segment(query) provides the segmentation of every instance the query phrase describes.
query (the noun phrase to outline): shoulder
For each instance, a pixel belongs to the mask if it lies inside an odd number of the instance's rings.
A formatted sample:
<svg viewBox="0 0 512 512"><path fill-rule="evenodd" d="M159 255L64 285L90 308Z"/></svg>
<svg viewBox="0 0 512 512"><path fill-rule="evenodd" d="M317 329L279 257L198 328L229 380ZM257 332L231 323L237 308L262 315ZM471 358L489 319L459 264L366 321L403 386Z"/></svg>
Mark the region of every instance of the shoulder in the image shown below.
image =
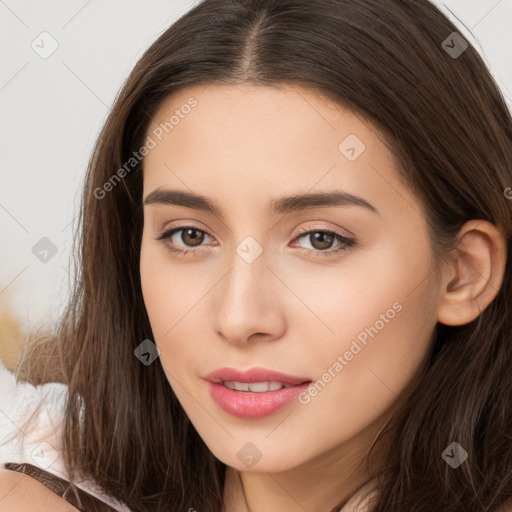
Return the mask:
<svg viewBox="0 0 512 512"><path fill-rule="evenodd" d="M60 497L41 483L27 475L21 473L0 468L0 509L3 512L18 512L22 510L33 510L36 505L38 511L68 512L80 512L64 499Z"/></svg>
<svg viewBox="0 0 512 512"><path fill-rule="evenodd" d="M494 512L512 512L512 499L510 499L505 503L497 510Z"/></svg>

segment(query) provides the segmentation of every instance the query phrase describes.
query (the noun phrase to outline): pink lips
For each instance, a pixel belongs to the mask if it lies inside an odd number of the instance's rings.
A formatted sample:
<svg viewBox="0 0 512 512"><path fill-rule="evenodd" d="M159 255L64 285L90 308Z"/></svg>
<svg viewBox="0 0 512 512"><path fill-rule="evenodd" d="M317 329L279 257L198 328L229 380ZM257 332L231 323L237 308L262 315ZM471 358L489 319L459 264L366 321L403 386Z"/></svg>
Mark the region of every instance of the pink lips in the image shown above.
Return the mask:
<svg viewBox="0 0 512 512"><path fill-rule="evenodd" d="M271 415L292 401L309 386L311 378L292 376L269 370L256 368L244 372L233 368L223 368L214 371L206 376L209 392L216 403L226 412L237 417L249 419L255 419ZM290 386L274 391L257 392L232 390L224 386L221 382L235 382L248 383L265 382L276 381Z"/></svg>

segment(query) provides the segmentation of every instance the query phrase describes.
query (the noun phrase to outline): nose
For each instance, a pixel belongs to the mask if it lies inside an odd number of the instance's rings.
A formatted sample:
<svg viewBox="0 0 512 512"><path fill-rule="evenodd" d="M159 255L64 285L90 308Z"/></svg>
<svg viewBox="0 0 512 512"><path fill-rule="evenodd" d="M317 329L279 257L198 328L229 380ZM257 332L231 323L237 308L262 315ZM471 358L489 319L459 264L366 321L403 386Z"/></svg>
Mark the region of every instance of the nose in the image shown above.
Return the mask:
<svg viewBox="0 0 512 512"><path fill-rule="evenodd" d="M214 306L214 328L217 334L230 343L240 345L258 340L271 341L282 337L286 329L285 313L283 305L280 301L282 297L282 284L268 267L263 254L250 264L236 254L230 260L231 268L216 288L212 298Z"/></svg>

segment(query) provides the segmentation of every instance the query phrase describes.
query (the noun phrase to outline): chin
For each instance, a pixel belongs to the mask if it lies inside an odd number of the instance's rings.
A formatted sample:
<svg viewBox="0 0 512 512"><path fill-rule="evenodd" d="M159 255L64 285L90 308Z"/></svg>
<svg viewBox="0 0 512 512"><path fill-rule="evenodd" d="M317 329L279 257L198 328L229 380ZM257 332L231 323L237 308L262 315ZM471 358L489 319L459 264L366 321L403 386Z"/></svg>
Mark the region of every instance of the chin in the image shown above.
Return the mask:
<svg viewBox="0 0 512 512"><path fill-rule="evenodd" d="M271 453L265 454L265 449L259 450L250 442L244 443L240 442L235 444L242 447L236 451L214 450L210 449L216 458L225 464L241 472L264 473L276 473L290 470L307 461L289 455L294 451L291 447L283 446L281 451L272 450Z"/></svg>

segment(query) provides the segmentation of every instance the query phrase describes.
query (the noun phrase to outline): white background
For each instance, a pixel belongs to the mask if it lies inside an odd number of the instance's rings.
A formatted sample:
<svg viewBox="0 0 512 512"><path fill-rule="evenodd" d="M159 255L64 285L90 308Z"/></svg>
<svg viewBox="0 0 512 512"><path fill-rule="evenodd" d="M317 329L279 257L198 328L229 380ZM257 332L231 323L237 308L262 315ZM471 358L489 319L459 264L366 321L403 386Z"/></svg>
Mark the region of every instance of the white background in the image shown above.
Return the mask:
<svg viewBox="0 0 512 512"><path fill-rule="evenodd" d="M2 124L0 151L2 164L0 176L0 306L7 304L25 331L36 324L55 321L67 299L73 223L77 210L80 187L94 142L122 83L144 50L177 18L198 2L193 1L91 0L45 0L0 0L0 45L3 57L0 67L0 117ZM447 0L437 3L456 25L463 36L474 44L483 56L512 108L512 0ZM49 32L58 42L58 48L48 59L42 59L30 46L43 30ZM32 254L32 246L43 237L48 237L58 248L57 254L45 264Z"/></svg>

